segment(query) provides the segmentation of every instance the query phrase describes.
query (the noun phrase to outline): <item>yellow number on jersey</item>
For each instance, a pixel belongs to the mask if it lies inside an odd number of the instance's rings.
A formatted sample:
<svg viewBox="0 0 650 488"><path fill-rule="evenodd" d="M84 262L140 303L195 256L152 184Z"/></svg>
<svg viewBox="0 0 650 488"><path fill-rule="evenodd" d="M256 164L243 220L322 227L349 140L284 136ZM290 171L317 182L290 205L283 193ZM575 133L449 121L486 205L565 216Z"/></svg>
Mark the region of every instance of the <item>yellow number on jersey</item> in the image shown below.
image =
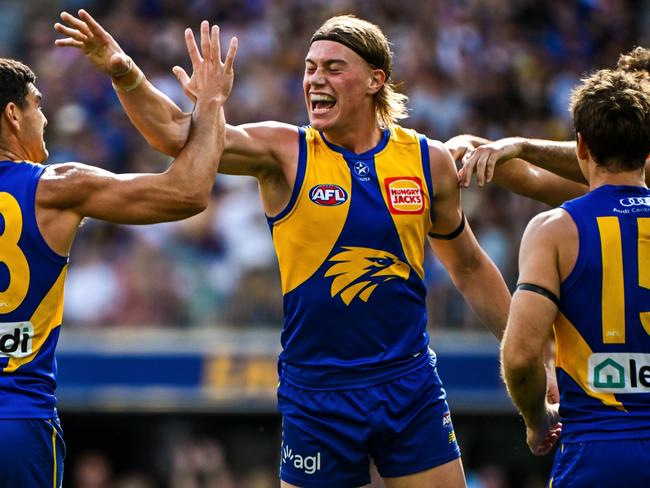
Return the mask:
<svg viewBox="0 0 650 488"><path fill-rule="evenodd" d="M18 246L18 242L22 233L23 221L20 206L17 201L10 193L0 192L0 214L4 220L4 230L0 238L0 261L6 265L9 271L9 284L5 291L0 292L0 314L6 314L15 310L25 299L29 287L30 277L30 270L26 257Z"/></svg>
<svg viewBox="0 0 650 488"><path fill-rule="evenodd" d="M625 299L622 244L618 217L597 217L601 243L603 272L602 281L602 338L604 344L625 344ZM650 288L650 218L637 218L638 232L638 277L639 287ZM640 319L646 332L650 335L650 312L640 312Z"/></svg>

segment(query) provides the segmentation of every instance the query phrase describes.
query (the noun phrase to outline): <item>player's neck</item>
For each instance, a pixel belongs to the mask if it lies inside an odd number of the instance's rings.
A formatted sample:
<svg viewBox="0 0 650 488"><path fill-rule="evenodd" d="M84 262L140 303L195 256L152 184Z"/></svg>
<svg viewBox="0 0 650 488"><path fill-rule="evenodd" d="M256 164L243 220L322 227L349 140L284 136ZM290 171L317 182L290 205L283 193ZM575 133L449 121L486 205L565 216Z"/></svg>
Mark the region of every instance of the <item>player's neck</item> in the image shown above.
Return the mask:
<svg viewBox="0 0 650 488"><path fill-rule="evenodd" d="M350 128L334 128L322 131L326 139L331 143L344 148L356 154L362 154L372 149L380 143L382 136L382 131L373 119L373 123L365 126L357 125Z"/></svg>
<svg viewBox="0 0 650 488"><path fill-rule="evenodd" d="M590 189L592 190L605 185L630 186L645 186L645 178L644 171L640 170L619 172L611 172L604 168L591 164L589 170L589 181Z"/></svg>
<svg viewBox="0 0 650 488"><path fill-rule="evenodd" d="M15 145L8 141L0 138L0 160L5 161L22 161L26 159L23 153L18 146L18 151Z"/></svg>

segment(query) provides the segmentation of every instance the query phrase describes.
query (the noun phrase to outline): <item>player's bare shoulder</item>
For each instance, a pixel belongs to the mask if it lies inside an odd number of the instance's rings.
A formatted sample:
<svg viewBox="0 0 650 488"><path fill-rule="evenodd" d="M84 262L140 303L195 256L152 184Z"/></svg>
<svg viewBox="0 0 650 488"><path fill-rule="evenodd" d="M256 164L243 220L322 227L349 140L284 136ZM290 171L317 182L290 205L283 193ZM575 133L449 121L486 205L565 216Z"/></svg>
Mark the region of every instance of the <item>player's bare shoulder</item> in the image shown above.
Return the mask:
<svg viewBox="0 0 650 488"><path fill-rule="evenodd" d="M561 208L555 208L536 215L529 223L525 232L525 236L537 239L543 239L547 241L558 241L561 239L569 237L574 234L577 236L577 228L573 220L570 216L568 212Z"/></svg>
<svg viewBox="0 0 650 488"><path fill-rule="evenodd" d="M440 141L427 138L427 143L429 155L429 160L431 172L431 176L434 188L437 194L451 192L459 192L458 183L458 176L455 164L450 152L444 144Z"/></svg>

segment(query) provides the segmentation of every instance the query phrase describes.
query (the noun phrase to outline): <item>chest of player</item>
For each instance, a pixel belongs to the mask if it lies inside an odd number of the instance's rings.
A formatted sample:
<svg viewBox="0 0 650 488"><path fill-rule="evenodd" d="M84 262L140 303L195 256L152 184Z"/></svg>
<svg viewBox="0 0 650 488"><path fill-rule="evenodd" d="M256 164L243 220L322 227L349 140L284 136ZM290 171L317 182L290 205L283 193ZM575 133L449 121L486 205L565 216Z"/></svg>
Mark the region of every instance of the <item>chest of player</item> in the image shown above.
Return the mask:
<svg viewBox="0 0 650 488"><path fill-rule="evenodd" d="M365 157L348 154L344 155L324 148L314 148L308 154L299 204L309 217L302 225L327 233L337 229L350 240L363 241L386 238L386 234L397 233L414 238L421 235L421 228L429 223L430 199L418 152L398 150L389 146L380 153Z"/></svg>

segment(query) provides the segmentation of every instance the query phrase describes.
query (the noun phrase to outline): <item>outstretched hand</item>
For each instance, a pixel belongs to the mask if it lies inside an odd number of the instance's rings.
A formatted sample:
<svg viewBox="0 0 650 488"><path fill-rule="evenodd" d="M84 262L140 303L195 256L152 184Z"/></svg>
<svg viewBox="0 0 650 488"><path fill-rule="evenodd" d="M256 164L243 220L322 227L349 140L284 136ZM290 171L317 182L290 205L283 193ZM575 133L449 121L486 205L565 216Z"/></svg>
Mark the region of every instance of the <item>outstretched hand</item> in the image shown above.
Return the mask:
<svg viewBox="0 0 650 488"><path fill-rule="evenodd" d="M560 437L562 429L562 425L560 421L559 408L559 403L551 404L547 404L545 418L541 425L534 427L527 426L526 432L527 434L527 443L531 452L535 455L540 456L548 454Z"/></svg>
<svg viewBox="0 0 650 488"><path fill-rule="evenodd" d="M521 151L520 138L505 138L476 148L466 153L462 160L462 167L459 171L459 180L460 186L466 188L470 186L472 175L476 172L476 181L478 186L481 187L486 183L491 182L497 165L518 156Z"/></svg>
<svg viewBox="0 0 650 488"><path fill-rule="evenodd" d="M59 33L69 37L55 40L55 45L62 47L73 47L81 49L89 60L101 71L113 77L119 78L130 71L132 62L109 33L87 12L81 8L78 12L78 18L66 12L62 12L60 16L64 24L56 23L53 28Z"/></svg>
<svg viewBox="0 0 650 488"><path fill-rule="evenodd" d="M238 41L235 36L231 39L225 62L221 61L221 51L219 37L219 27L214 24L211 28L207 21L202 21L200 29L200 36L201 50L197 45L193 32L189 28L185 30L185 39L193 70L191 78L181 66L174 66L172 70L174 74L178 79L184 92L193 102L203 95L208 96L212 95L224 99L228 97L232 88L233 80L233 65L236 53Z"/></svg>

